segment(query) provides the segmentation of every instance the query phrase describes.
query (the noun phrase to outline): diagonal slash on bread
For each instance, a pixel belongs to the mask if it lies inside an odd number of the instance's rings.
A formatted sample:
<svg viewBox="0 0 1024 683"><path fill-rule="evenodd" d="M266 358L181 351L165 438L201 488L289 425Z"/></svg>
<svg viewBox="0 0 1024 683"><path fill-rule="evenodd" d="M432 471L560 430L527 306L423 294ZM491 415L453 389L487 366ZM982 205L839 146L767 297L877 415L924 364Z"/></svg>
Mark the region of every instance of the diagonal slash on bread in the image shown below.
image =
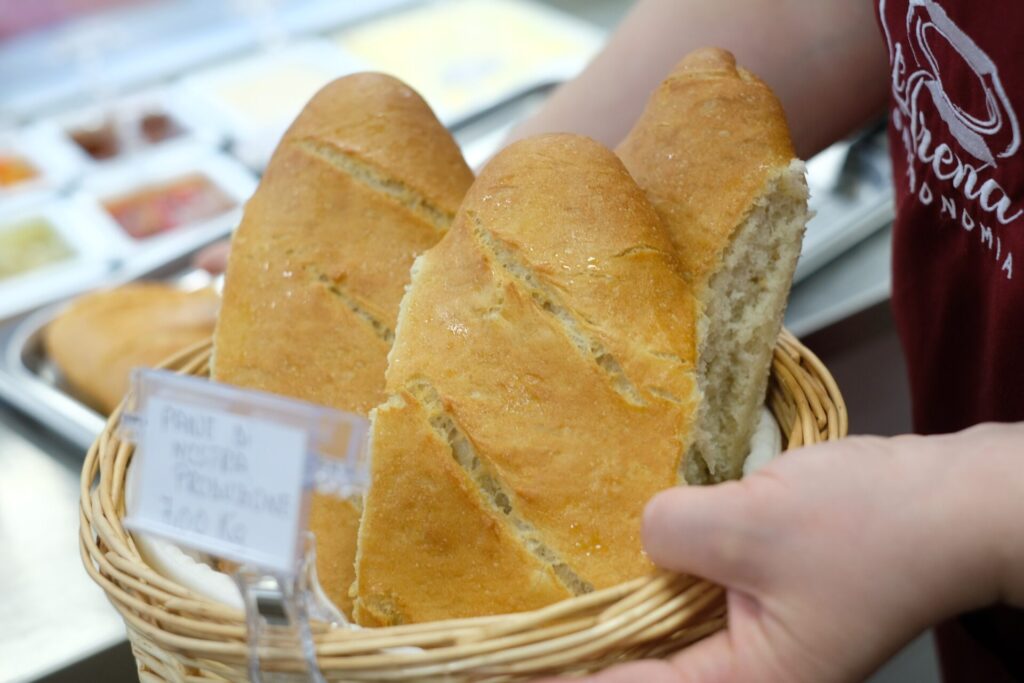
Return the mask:
<svg viewBox="0 0 1024 683"><path fill-rule="evenodd" d="M513 144L490 163L468 193L452 227L440 243L415 261L410 287L402 303L387 372L388 400L376 409L373 420L372 478L360 529L354 614L361 624L380 625L526 610L642 575L652 569L640 544L640 515L651 495L676 483L696 412L695 305L666 231L644 195L612 153L589 139L559 134Z"/></svg>
<svg viewBox="0 0 1024 683"><path fill-rule="evenodd" d="M221 311L214 339L213 377L221 381L273 392L365 415L384 398L384 375L400 302L414 258L442 237L473 178L454 141L417 93L395 79L380 74L357 74L330 83L309 102L279 145L233 239ZM358 503L314 495L309 525L317 539L317 572L327 595L349 614L359 516Z"/></svg>

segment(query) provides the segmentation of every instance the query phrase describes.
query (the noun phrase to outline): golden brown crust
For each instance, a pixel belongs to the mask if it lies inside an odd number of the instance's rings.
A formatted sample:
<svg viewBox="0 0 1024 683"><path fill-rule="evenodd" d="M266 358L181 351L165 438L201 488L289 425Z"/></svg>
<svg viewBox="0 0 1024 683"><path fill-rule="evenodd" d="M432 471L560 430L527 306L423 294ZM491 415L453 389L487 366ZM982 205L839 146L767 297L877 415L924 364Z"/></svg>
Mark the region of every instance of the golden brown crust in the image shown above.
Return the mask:
<svg viewBox="0 0 1024 683"><path fill-rule="evenodd" d="M395 78L379 73L359 73L338 79L324 87L308 104L286 134L292 141L307 138L335 145L345 153L358 157L421 195L453 217L474 178L453 139L424 101L414 90Z"/></svg>
<svg viewBox="0 0 1024 683"><path fill-rule="evenodd" d="M153 367L180 350L209 337L214 327L220 300L216 293L209 289L185 292L164 284L138 283L114 289L82 295L46 327L44 343L49 356L59 368L75 394L104 414L112 413L128 390L131 369L137 367Z"/></svg>
<svg viewBox="0 0 1024 683"><path fill-rule="evenodd" d="M481 492L450 455L447 441L430 425L424 407L407 392L400 392L400 398L377 409L373 465L373 481L382 483L370 493L376 501L386 495L386 505L365 510L359 542L359 578L355 587L360 596L354 616L361 625L376 626L537 608L572 595L558 581L550 567L536 559L519 544L499 514L484 505ZM474 599L466 601L467 591Z"/></svg>
<svg viewBox="0 0 1024 683"><path fill-rule="evenodd" d="M213 374L216 379L365 414L384 398L384 373L398 309L413 259L441 238L473 177L454 141L417 94L395 79L379 74L358 74L340 79L323 88L307 105L281 141L233 239L225 283L224 304L216 329ZM315 496L311 526L318 539L318 570L325 592L343 609L349 604L348 591L354 576L354 510L342 511L342 520L333 520L326 509L332 502Z"/></svg>
<svg viewBox="0 0 1024 683"><path fill-rule="evenodd" d="M755 76L737 66L731 53L714 47L695 51L682 60L651 97L642 115L616 152L661 215L678 249L685 274L699 289L717 268L732 236L769 180L785 171L795 156L783 109L771 90Z"/></svg>
<svg viewBox="0 0 1024 683"><path fill-rule="evenodd" d="M427 470L415 482L437 489L435 508L452 505L439 480L423 481L443 460L448 470L455 462L484 494L477 504L535 558L554 566L563 587L577 591L616 584L650 570L639 538L641 509L654 493L675 484L696 404L694 372L694 304L663 226L637 186L609 150L586 138L558 134L519 142L493 159L470 190L449 234L417 262L413 282L403 302L398 331L387 374L387 391L423 414L415 416L384 406L374 421L374 475L361 530L357 605L381 600L381 584L401 621L529 609L536 594L527 593L517 603L500 602L468 581L454 591L444 586L469 564L493 577L509 569L495 565L491 556L460 552L428 540L446 532L432 516L410 515L400 502L410 498L411 481L392 475L399 461ZM397 525L408 525L427 542L389 545L380 539ZM399 426L416 418L418 434L433 431L445 437L426 449ZM398 564L432 566L431 574L399 574Z"/></svg>
<svg viewBox="0 0 1024 683"><path fill-rule="evenodd" d="M233 239L224 293L225 305L216 330L215 377L364 414L382 400L384 362L412 259L440 239L473 177L454 142L419 96L398 80L379 74L356 74L330 83L314 97L290 128L276 151Z"/></svg>
<svg viewBox="0 0 1024 683"><path fill-rule="evenodd" d="M335 584L339 585L328 594L337 607L347 615L352 615L352 599L349 593L354 575L353 570L360 516L360 510L350 501L328 496L315 496L309 515L309 528L317 532L316 558L317 578L322 587ZM331 530L326 534L321 530Z"/></svg>

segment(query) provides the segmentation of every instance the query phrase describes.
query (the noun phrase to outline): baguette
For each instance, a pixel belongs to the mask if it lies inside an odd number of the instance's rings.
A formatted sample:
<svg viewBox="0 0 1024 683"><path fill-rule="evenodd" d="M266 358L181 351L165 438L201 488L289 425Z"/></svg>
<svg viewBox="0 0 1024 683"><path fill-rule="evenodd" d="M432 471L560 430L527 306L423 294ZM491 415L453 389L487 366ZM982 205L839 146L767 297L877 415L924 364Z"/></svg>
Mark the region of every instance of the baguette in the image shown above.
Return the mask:
<svg viewBox="0 0 1024 683"><path fill-rule="evenodd" d="M111 414L128 392L131 372L135 367L153 367L184 348L209 338L215 325L220 298L209 288L188 292L164 284L140 282L113 289L86 294L76 299L45 328L43 339L47 355L57 366L75 395L103 414Z"/></svg>
<svg viewBox="0 0 1024 683"><path fill-rule="evenodd" d="M699 327L699 381L703 396L697 433L687 460L687 479L694 484L739 477L765 394L774 344L778 335L808 216L804 165L796 160L782 107L768 87L749 72L737 68L732 54L719 49L702 49L687 56L653 94L639 120L616 151L664 221L676 245L684 271L701 306L702 318Z"/></svg>
<svg viewBox="0 0 1024 683"><path fill-rule="evenodd" d="M313 97L280 142L234 236L226 276L223 307L217 324L212 372L216 380L289 396L364 415L384 398L384 375L399 306L414 258L442 237L473 177L454 141L418 94L400 82L382 74L358 74L334 81ZM317 539L317 571L327 596L348 614L359 512L355 503L314 495L309 524Z"/></svg>
<svg viewBox="0 0 1024 683"><path fill-rule="evenodd" d="M388 400L373 415L372 473L359 534L354 615L361 625L384 625L527 610L646 574L652 568L640 545L641 510L654 493L676 484L696 411L694 302L661 222L617 157L594 141L576 136L554 135L517 142L491 160L469 192L448 235L415 262L411 284L403 302L387 373Z"/></svg>

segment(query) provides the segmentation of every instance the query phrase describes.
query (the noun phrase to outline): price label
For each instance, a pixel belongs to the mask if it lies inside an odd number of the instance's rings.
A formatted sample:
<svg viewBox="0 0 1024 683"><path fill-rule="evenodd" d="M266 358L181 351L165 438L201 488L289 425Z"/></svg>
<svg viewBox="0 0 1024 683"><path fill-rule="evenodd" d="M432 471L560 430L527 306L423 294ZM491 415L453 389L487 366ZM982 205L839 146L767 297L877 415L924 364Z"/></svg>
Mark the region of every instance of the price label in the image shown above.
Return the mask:
<svg viewBox="0 0 1024 683"><path fill-rule="evenodd" d="M326 425L345 458L334 460L334 464L349 462L366 428L362 418L283 398L153 371L143 371L136 381L136 389L143 397L136 413L126 418L138 446L133 463L135 487L125 525L134 531L148 532L225 559L287 575L294 571L303 553L302 535L309 505L306 492L317 478L317 463L321 461L311 443L312 436L323 436Z"/></svg>

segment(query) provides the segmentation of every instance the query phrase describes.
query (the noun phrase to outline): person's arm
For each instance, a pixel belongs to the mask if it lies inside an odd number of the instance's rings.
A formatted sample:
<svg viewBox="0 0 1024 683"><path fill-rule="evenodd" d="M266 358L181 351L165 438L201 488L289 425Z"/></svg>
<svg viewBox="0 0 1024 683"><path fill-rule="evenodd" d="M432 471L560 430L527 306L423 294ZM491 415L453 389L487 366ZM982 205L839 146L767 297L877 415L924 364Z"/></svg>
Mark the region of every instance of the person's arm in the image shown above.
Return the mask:
<svg viewBox="0 0 1024 683"><path fill-rule="evenodd" d="M887 90L887 54L870 1L852 0L641 0L613 33L604 49L580 76L560 87L537 113L514 130L511 140L546 132L573 132L588 135L613 148L623 139L644 106L650 94L684 55L701 46L721 47L734 53L739 64L758 75L774 90L784 105L798 155L806 158L883 112Z"/></svg>
<svg viewBox="0 0 1024 683"><path fill-rule="evenodd" d="M660 494L648 506L644 521L644 544L652 560L663 567L708 578L728 588L729 627L668 660L626 664L586 679L595 683L721 683L751 681L766 683L836 682L861 680L916 634L947 617L997 602L1024 607L1024 423L1016 425L985 425L944 437L854 438L789 453L743 481L710 487L677 488Z"/></svg>

